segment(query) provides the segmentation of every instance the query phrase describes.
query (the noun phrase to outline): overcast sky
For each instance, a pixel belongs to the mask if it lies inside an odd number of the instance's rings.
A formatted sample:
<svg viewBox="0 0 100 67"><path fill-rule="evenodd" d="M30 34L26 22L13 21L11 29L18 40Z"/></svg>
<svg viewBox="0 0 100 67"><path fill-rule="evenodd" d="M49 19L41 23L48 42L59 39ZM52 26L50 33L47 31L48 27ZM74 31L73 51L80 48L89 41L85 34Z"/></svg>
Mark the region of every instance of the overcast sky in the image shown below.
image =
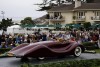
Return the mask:
<svg viewBox="0 0 100 67"><path fill-rule="evenodd" d="M39 9L39 6L33 4L40 3L43 1L41 0L0 0L0 19L1 21L2 17L1 11L4 11L5 12L4 16L10 18L12 18L14 20L20 20L26 17L30 17L35 18L39 17L47 13L45 12L35 11Z"/></svg>

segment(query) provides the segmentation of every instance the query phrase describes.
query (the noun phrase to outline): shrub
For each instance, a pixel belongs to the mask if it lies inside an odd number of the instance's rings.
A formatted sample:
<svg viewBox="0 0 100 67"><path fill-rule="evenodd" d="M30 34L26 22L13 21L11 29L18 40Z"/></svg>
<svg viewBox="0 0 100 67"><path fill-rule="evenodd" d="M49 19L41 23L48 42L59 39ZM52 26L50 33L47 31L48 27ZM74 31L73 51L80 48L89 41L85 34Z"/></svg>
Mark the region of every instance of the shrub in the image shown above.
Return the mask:
<svg viewBox="0 0 100 67"><path fill-rule="evenodd" d="M0 48L0 54L7 52L11 50L11 48Z"/></svg>
<svg viewBox="0 0 100 67"><path fill-rule="evenodd" d="M82 43L87 50L93 50L97 48L97 44L96 46L95 42L86 42Z"/></svg>
<svg viewBox="0 0 100 67"><path fill-rule="evenodd" d="M82 43L84 46L93 46L94 44L94 42L86 42Z"/></svg>

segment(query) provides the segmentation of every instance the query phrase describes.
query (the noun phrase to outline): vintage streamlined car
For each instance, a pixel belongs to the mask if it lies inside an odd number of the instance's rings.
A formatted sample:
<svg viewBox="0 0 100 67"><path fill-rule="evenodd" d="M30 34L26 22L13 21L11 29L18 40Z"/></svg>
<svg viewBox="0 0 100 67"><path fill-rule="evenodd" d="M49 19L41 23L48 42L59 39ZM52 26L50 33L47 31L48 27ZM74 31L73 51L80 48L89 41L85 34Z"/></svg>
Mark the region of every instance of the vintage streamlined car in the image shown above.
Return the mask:
<svg viewBox="0 0 100 67"><path fill-rule="evenodd" d="M25 59L29 57L35 58L42 59L46 57L62 57L68 55L73 55L77 57L81 55L81 53L85 50L83 46L84 45L79 44L76 42L65 42L61 43L63 42L53 41L40 41L42 42L30 43L31 44L25 43L21 44L21 45L14 48L8 52L8 55L13 56L14 54L17 58L18 57L22 59Z"/></svg>

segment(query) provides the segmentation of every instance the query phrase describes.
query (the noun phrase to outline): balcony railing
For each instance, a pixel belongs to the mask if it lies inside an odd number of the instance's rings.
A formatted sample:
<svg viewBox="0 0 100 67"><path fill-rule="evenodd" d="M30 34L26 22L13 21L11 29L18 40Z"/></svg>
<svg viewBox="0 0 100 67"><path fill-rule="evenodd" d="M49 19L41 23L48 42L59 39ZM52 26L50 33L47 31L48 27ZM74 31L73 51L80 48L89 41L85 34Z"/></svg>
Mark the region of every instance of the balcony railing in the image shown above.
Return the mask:
<svg viewBox="0 0 100 67"><path fill-rule="evenodd" d="M85 21L86 17L85 19L85 16L73 16L73 21Z"/></svg>
<svg viewBox="0 0 100 67"><path fill-rule="evenodd" d="M64 22L66 20L62 19L48 19L52 22Z"/></svg>
<svg viewBox="0 0 100 67"><path fill-rule="evenodd" d="M100 16L95 16L91 17L91 20L98 21L100 21Z"/></svg>
<svg viewBox="0 0 100 67"><path fill-rule="evenodd" d="M48 19L52 22L64 22L65 20L62 16L58 16L56 17L51 17Z"/></svg>

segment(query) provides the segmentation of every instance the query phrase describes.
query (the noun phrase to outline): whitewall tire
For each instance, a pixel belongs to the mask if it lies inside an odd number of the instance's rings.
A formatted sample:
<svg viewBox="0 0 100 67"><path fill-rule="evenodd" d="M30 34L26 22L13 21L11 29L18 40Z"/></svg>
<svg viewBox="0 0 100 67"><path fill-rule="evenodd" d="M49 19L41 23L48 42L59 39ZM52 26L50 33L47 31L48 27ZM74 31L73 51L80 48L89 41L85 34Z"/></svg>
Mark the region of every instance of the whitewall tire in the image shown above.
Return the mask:
<svg viewBox="0 0 100 67"><path fill-rule="evenodd" d="M81 47L77 46L79 47L76 47L74 51L74 55L75 57L79 57L81 55L82 51Z"/></svg>

